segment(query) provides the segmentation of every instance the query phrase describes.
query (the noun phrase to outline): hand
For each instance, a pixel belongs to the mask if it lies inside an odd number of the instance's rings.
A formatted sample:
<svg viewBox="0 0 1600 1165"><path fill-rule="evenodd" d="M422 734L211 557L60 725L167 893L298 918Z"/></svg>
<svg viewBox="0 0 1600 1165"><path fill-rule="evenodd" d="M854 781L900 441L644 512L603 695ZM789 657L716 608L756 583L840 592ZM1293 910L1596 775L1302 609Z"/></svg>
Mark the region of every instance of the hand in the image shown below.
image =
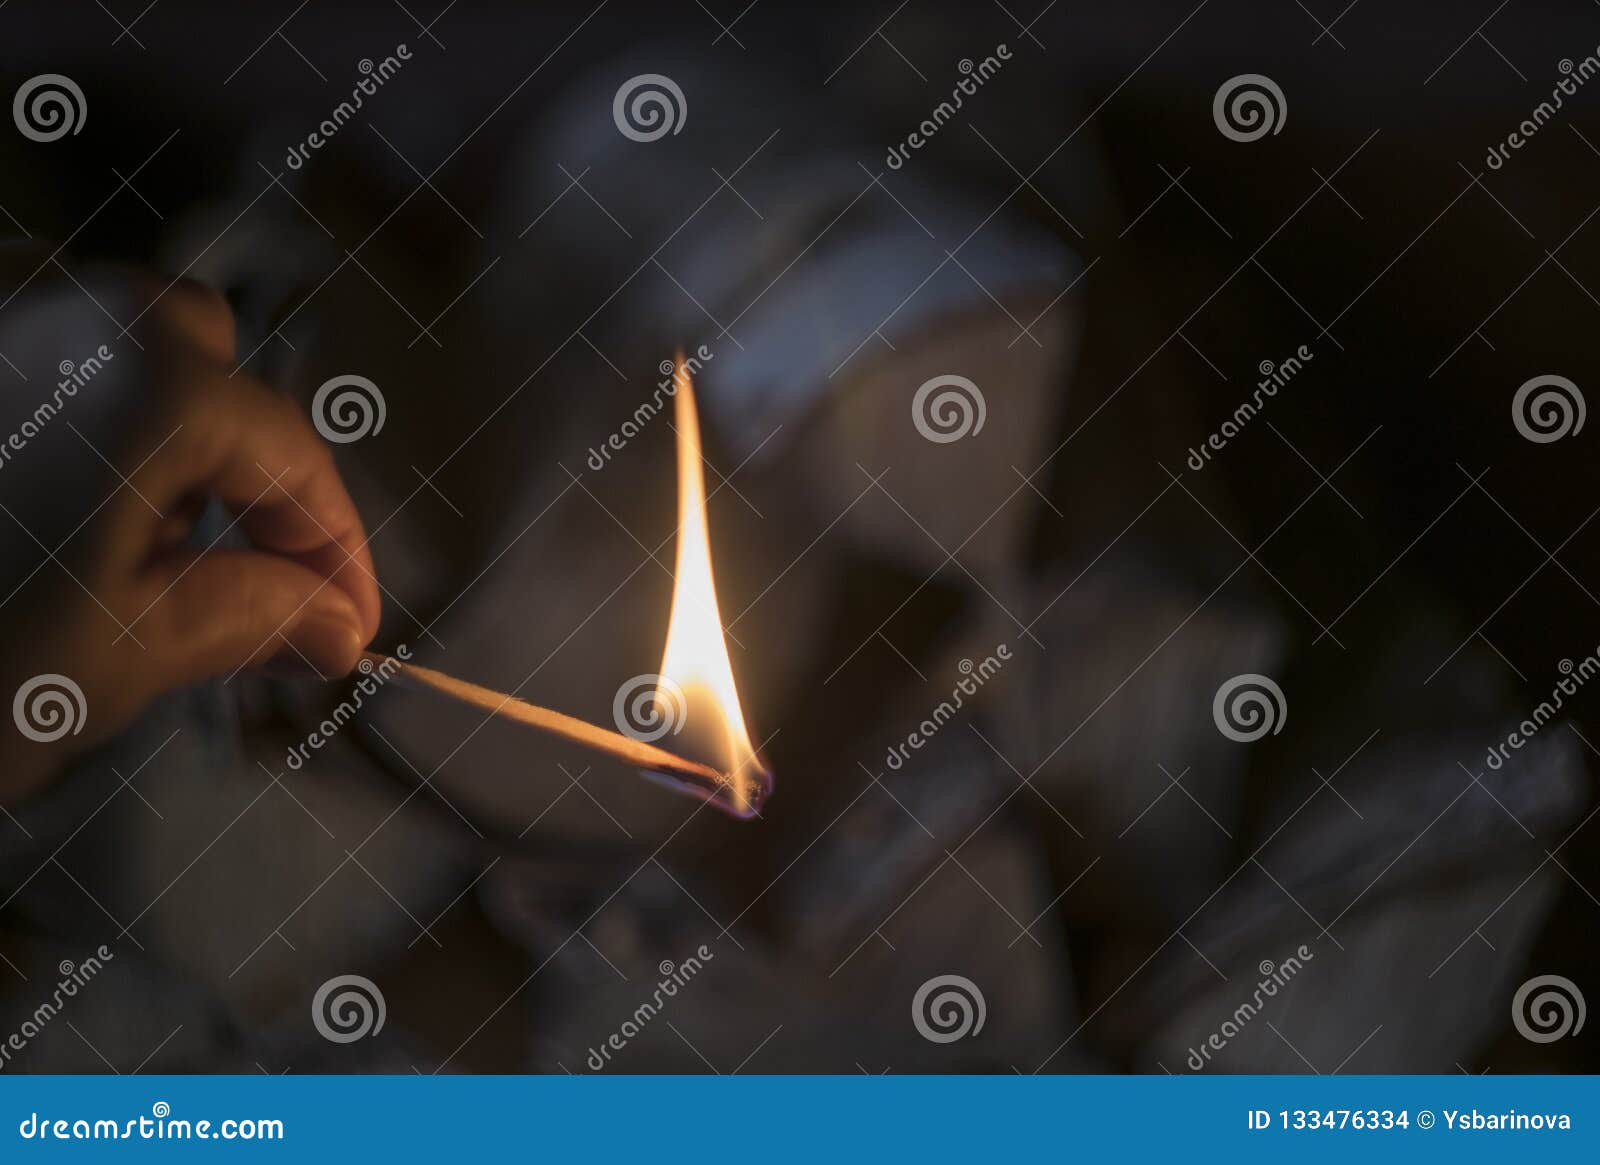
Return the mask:
<svg viewBox="0 0 1600 1165"><path fill-rule="evenodd" d="M230 376L235 355L233 318L224 302L198 284L114 269L75 270L70 278L36 248L0 252L0 352L45 371L4 385L0 445L52 394L58 362L78 358L80 377L97 351L111 353L21 448L11 440L0 476L0 525L5 601L0 607L0 703L9 703L35 675L68 677L84 694L75 731L41 743L62 722L49 720L48 701L33 708L32 736L22 726L47 684L0 724L0 801L11 801L37 788L73 754L114 736L159 694L249 665L277 661L332 677L349 673L379 625L380 600L364 529L325 443L293 401L241 372ZM222 501L251 548L194 547L189 537L208 499ZM95 480L94 495L70 496L82 480ZM138 321L124 337L107 317ZM119 468L101 481L105 460ZM83 472L63 470L67 455Z"/></svg>

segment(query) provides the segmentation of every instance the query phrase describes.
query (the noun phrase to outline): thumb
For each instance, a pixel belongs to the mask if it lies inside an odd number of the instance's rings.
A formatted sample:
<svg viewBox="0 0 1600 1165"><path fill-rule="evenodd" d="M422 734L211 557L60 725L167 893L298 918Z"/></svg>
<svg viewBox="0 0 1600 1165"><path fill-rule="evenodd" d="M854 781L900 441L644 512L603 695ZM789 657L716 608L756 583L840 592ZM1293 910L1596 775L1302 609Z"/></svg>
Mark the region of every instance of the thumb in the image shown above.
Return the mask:
<svg viewBox="0 0 1600 1165"><path fill-rule="evenodd" d="M192 683L274 659L306 665L325 678L341 677L354 669L365 641L361 617L348 593L320 573L286 557L266 552L215 549L168 559L157 574L158 594L142 624L158 626L163 633L148 640L161 643L170 682L176 685Z"/></svg>

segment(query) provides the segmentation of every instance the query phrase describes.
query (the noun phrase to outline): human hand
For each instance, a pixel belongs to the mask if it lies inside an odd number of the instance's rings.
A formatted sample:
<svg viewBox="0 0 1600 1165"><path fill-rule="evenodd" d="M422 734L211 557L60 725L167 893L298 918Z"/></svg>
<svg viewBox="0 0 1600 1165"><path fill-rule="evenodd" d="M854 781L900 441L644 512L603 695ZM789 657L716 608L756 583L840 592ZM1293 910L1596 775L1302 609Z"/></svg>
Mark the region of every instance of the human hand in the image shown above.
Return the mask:
<svg viewBox="0 0 1600 1165"><path fill-rule="evenodd" d="M197 284L107 267L67 273L36 248L0 251L0 350L26 370L30 359L47 373L4 386L8 402L0 419L0 547L5 567L0 606L0 698L14 701L12 722L0 722L0 801L11 801L37 788L74 754L116 735L159 694L249 665L282 663L331 678L351 671L379 624L380 600L363 526L327 445L293 401L241 372L229 376L235 357L233 316L222 300ZM189 536L210 499L221 501L251 545L248 549L192 546ZM55 367L68 354L82 359L75 376L94 375L67 398L52 392ZM40 676L66 677L82 692L82 709L48 701L55 683L30 683ZM109 461L117 475L90 495L74 486ZM70 454L85 472L65 478L61 456ZM39 402L53 399L57 411L40 420ZM134 321L125 336L106 317Z"/></svg>

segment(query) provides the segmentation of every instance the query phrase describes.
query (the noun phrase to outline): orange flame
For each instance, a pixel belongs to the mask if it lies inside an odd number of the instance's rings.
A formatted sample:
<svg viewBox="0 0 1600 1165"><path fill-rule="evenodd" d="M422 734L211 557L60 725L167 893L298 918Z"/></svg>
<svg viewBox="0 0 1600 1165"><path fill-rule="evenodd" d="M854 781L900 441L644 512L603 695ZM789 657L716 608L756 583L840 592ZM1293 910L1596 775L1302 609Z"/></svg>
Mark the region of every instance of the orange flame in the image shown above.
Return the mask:
<svg viewBox="0 0 1600 1165"><path fill-rule="evenodd" d="M711 562L699 424L691 379L680 351L674 373L678 476L678 536L673 601L655 701L657 714L678 724L688 746L728 776L733 807L741 813L751 809L751 794L764 770L751 742L742 711L723 632ZM673 699L681 693L682 707L672 707Z"/></svg>

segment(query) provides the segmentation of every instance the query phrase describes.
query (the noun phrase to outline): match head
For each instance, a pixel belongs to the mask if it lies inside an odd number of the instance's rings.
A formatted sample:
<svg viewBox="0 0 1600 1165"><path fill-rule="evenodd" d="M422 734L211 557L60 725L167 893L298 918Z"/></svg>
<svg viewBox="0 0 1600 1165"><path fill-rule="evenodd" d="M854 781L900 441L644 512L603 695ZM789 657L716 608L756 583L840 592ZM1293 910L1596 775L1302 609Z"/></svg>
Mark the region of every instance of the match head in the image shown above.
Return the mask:
<svg viewBox="0 0 1600 1165"><path fill-rule="evenodd" d="M722 773L709 766L685 760L680 764L640 769L641 775L676 792L699 799L723 813L740 820L748 820L759 816L774 786L772 774L759 759L753 759L733 773Z"/></svg>

